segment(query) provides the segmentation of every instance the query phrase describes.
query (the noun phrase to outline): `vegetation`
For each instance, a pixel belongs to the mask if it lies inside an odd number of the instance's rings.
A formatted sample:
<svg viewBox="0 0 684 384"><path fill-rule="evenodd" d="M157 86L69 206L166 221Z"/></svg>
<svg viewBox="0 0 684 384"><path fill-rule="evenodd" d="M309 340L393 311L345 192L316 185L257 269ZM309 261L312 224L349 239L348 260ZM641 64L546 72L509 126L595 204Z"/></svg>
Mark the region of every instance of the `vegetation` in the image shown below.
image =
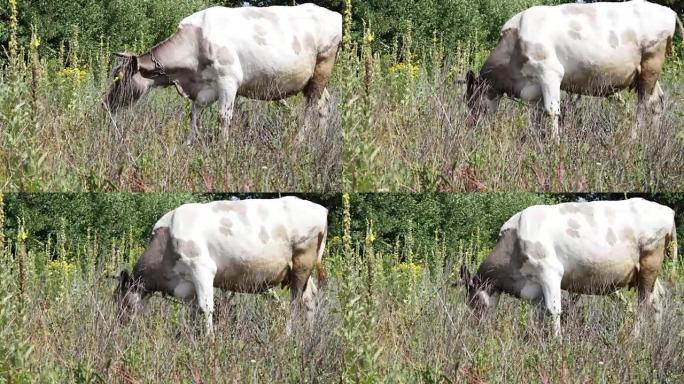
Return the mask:
<svg viewBox="0 0 684 384"><path fill-rule="evenodd" d="M2 190L166 191L171 190L312 191L352 190L357 191L476 191L521 190L549 191L680 190L684 187L684 123L683 52L680 41L667 61L661 83L666 92L665 112L659 127L644 133L638 141L628 140L635 115L635 95L623 92L623 101L587 98L563 106L561 147L550 146L546 127L533 128L530 123L532 107L506 99L497 115L474 128L466 128L462 86L457 83L468 68L477 69L496 42L500 26L510 15L532 5L559 1L524 0L506 1L403 1L327 0L318 3L346 14L344 44L330 86L333 95L326 137L295 145L295 133L302 126L304 103L301 96L287 100L287 105L240 99L228 142L220 139L215 109L204 112L204 140L189 149L181 144L189 125L189 103L170 89L153 92L138 105L112 117L98 105L107 85L113 50L141 52L172 33L182 16L214 3L200 0L131 2L123 0L103 3L98 1L63 2L7 0L6 7L0 7L0 41L6 49L0 79L0 184ZM256 5L292 3L284 1L252 1Z"/></svg>
<svg viewBox="0 0 684 384"><path fill-rule="evenodd" d="M630 132L636 120L636 94L625 91L620 93L622 100L585 97L576 101L568 94L562 95L561 146L551 144L549 118L538 128L532 123L535 106L504 98L497 113L474 127L466 127L465 87L459 83L469 69L478 70L494 43L475 34L464 40L448 40L436 33L431 41L414 42L410 24L389 49L377 46L374 28L369 25L360 40L350 42L341 71L346 82L340 84L343 119L343 190L366 191L513 191L674 191L683 189L684 157L684 90L683 85L684 52L682 42L667 59L660 81L665 90L664 113L655 128L640 132L637 140L630 140ZM346 68L364 68L358 72Z"/></svg>
<svg viewBox="0 0 684 384"><path fill-rule="evenodd" d="M450 195L344 194L332 212L341 219L330 234L325 260L330 279L320 292L314 333L300 329L291 338L283 334L288 315L286 291L277 291L284 303L240 293L229 305L226 295L219 295L215 342L198 336L181 304L153 296L143 316L124 327L117 319L112 296L116 282L106 277L128 263L141 244L124 229L118 235L122 241L104 247L105 236L81 236L71 231L41 249L34 245L43 217L40 212L58 212L63 208L49 205L50 195L42 194L26 199L21 195L7 195L4 212L34 212L31 220L17 220L0 215L0 222L17 226L10 236L0 236L0 382L265 382L408 382L437 383L464 382L681 382L684 378L684 306L684 275L666 282L668 292L662 326L643 327L640 339L629 337L636 311L635 292L627 292L625 301L609 297L585 297L564 317L564 342L553 340L547 330L530 326L534 308L509 297L502 298L495 322L479 324L469 317L461 287L454 287L454 273L463 262L477 263L493 244L486 231L498 218L459 228L447 226L429 236L417 229L449 213L473 218L502 215L530 202L573 199L569 196L474 194ZM210 197L195 195L94 195L90 205L83 200L81 212L95 211L109 199L111 206L146 216L157 207L177 201ZM396 219L389 227L401 234L391 241L383 225L384 219L414 209L418 203L422 209L402 226ZM450 247L453 228L461 247ZM663 195L660 199L682 199L681 195ZM26 204L42 198L46 204Z"/></svg>
<svg viewBox="0 0 684 384"><path fill-rule="evenodd" d="M45 44L38 26L34 28L29 41L24 43L16 21L12 21L9 29L8 58L0 77L0 189L30 191L55 190L120 191L166 191L171 190L198 191L326 191L340 188L341 160L340 117L336 110L337 94L332 93L331 110L323 137L310 136L301 144L294 143L296 134L303 124L304 101L302 95L288 100L287 105L239 99L228 140L220 139L216 110L212 108L203 114L203 138L189 148L182 143L190 125L190 105L171 88L153 92L139 104L113 116L100 107L100 100L108 84L108 72L112 60L110 40L100 39L95 48L82 48L78 33L71 36L56 56L43 49ZM149 41L141 39L133 50L139 52L149 47ZM12 20L19 17L17 2L12 1Z"/></svg>

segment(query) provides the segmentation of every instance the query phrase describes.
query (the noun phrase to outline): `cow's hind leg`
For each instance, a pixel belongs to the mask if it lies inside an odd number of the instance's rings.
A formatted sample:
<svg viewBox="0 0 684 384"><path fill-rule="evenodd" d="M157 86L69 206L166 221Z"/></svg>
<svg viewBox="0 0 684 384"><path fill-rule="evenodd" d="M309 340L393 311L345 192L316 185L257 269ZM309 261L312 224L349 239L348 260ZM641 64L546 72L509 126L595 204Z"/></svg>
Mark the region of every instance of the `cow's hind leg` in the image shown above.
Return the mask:
<svg viewBox="0 0 684 384"><path fill-rule="evenodd" d="M652 123L658 120L663 107L663 103L662 99L663 93L658 81L666 55L668 42L664 40L649 52L643 54L641 62L641 69L637 82L638 105L637 106L637 122L633 127L631 135L632 139L636 139L640 132L643 132L644 128L651 126Z"/></svg>
<svg viewBox="0 0 684 384"><path fill-rule="evenodd" d="M637 285L639 300L639 312L633 333L635 337L639 337L641 324L645 312L652 311L653 320L659 321L661 315L660 296L662 289L657 279L663 261L665 249L665 240L661 239L641 250L639 265L639 270L637 276Z"/></svg>
<svg viewBox="0 0 684 384"><path fill-rule="evenodd" d="M299 130L296 140L299 143L303 142L310 129L309 128L315 119L318 129L317 135L321 138L325 136L327 119L329 114L329 94L326 87L332 73L337 53L337 45L329 51L318 56L316 65L312 77L307 84L303 91L307 101L304 122L304 128Z"/></svg>
<svg viewBox="0 0 684 384"><path fill-rule="evenodd" d="M288 335L292 332L292 323L293 319L300 319L303 305L307 310L307 314L311 313L308 308L313 304L313 296L316 290L315 286L310 286L311 278L311 272L317 260L318 238L311 238L293 247L293 259L289 279L291 298L291 312L286 331Z"/></svg>

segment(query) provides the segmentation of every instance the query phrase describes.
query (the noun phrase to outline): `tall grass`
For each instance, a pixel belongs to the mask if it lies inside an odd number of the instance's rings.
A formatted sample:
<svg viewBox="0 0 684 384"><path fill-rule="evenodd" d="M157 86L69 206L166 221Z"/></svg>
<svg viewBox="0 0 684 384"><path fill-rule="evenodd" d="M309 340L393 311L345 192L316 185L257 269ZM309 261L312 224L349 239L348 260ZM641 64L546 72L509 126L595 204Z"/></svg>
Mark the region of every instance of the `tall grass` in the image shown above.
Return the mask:
<svg viewBox="0 0 684 384"><path fill-rule="evenodd" d="M431 44L415 47L409 29L393 47L382 48L373 43L373 33L368 27L362 41L355 42L345 66L359 70L345 70L342 90L344 135L344 190L469 191L531 190L536 191L675 191L684 188L684 84L681 47L675 49L676 54L669 56L660 80L666 94L664 112L660 123L631 142L630 131L635 121L636 94L621 92L624 102L609 99L585 97L573 103L569 94L562 94L561 145L555 146L550 137L550 123L547 118L544 126L535 128L531 122L535 106L504 98L497 114L473 128L466 127L465 86L458 83L468 69L478 70L492 48L473 35L468 41L443 41L436 35Z"/></svg>
<svg viewBox="0 0 684 384"><path fill-rule="evenodd" d="M103 41L97 51L80 52L77 35L59 55L59 59L40 57L38 48L42 42L35 33L29 47L17 46L15 39L4 72L0 74L0 189L7 191L78 190L101 191L167 191L171 190L202 191L238 190L243 191L327 191L339 189L341 177L341 121L336 107L339 95L331 85L330 112L324 137L311 131L303 144L295 144L296 133L304 124L304 99L301 95L287 100L286 105L239 98L228 141L222 141L215 107L204 111L201 139L189 148L182 144L190 125L190 104L171 88L153 91L137 105L112 116L101 107L100 100L107 87L111 55L109 45ZM138 47L136 51L141 52L150 47Z"/></svg>
<svg viewBox="0 0 684 384"><path fill-rule="evenodd" d="M125 243L126 235L106 253L91 239L69 249L59 245L60 240L48 246L58 249L55 260L46 260L39 251L22 254L23 244L31 239L31 223L25 223L16 239L9 239L0 256L0 381L7 382L304 382L421 383L546 382L652 382L675 383L684 380L684 285L681 276L668 286L663 324L643 327L640 339L630 338L636 302L633 292L627 294L628 303L608 297L586 297L564 318L564 341L553 340L548 330L530 326L534 308L509 297L502 298L495 321L479 324L469 316L462 288L453 286L453 273L463 261L478 262L492 246L474 238L455 249L446 249L443 234L437 234L432 247L415 249L410 233L398 240L394 247L375 247L374 223L369 221L364 236L354 236L348 227L341 233L331 233L324 261L331 277L319 296L313 333L301 329L288 338L284 331L288 315L287 292L279 291L283 303L252 295L239 295L227 306L225 293L217 296L216 340L204 339L190 323L183 305L153 296L143 315L125 327L119 323L111 297L116 283L105 276L133 260L135 245ZM25 269L19 269L18 259L24 260Z"/></svg>

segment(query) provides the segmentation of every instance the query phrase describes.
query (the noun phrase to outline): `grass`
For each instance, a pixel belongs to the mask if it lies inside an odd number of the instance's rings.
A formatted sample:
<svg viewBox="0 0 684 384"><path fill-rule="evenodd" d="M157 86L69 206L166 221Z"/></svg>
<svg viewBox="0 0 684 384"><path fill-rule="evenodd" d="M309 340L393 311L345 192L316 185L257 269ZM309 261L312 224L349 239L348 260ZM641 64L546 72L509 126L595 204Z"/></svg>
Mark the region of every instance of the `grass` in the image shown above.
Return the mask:
<svg viewBox="0 0 684 384"><path fill-rule="evenodd" d="M546 126L534 128L531 122L534 106L504 98L496 115L472 128L465 126L467 111L463 98L465 87L456 81L469 69L478 69L490 50L476 41L448 43L435 39L432 46L424 47L422 56L401 50L390 53L372 48L372 32L366 31L366 39L355 48L359 53L351 58L352 65L366 70L347 73L342 99L346 103L343 112L345 129L343 190L360 191L392 190L409 191L573 191L676 191L684 188L684 88L681 56L669 55L660 81L666 94L664 112L659 125L645 132L635 141L630 140L630 131L635 121L636 97L634 93L622 92L624 103L608 99L584 97L577 103L568 102L568 94L563 94L560 147L550 139L550 121L545 119Z"/></svg>
<svg viewBox="0 0 684 384"><path fill-rule="evenodd" d="M377 247L371 223L364 238L352 238L349 233L332 234L324 260L330 277L318 298L318 308L313 333L300 328L290 338L283 333L288 316L287 293L279 290L283 304L260 296L238 294L228 307L225 293L217 298L216 340L203 339L187 320L183 305L153 296L143 315L125 327L118 321L112 299L115 283L105 276L126 263L134 246L118 243L108 252L93 242L80 244L78 254L65 253L58 243L56 260L48 261L38 252L25 253L26 229L20 230L17 239L8 240L0 261L0 382L221 382L240 383L247 382L476 383L536 382L549 383L647 382L680 383L684 377L684 282L681 276L669 284L662 325L642 327L642 336L636 340L630 336L636 303L634 292L627 293L629 304L609 297L583 297L579 307L570 312L563 322L564 341L553 340L548 329L529 327L534 308L510 297L502 297L495 321L479 324L469 316L462 287L453 287L453 273L463 260L484 256L489 246L474 239L453 252L438 241L425 251L411 249L407 240L392 247Z"/></svg>
<svg viewBox="0 0 684 384"><path fill-rule="evenodd" d="M497 114L472 129L465 126L464 88L456 81L470 68L478 68L491 48L475 39L447 44L437 39L415 53L409 33L391 48L374 47L372 31L366 30L360 42L346 39L330 84L332 109L325 138L312 137L300 146L293 143L297 131L303 124L304 101L302 95L287 100L288 105L239 99L229 141L221 141L215 108L205 111L203 140L188 148L182 142L189 127L190 103L179 97L172 88L153 92L139 104L112 117L98 103L106 89L110 55L106 43L86 57L78 57L76 52L62 52L67 61L40 58L35 35L30 45L9 56L7 70L0 79L0 189L7 190L169 191L174 190L203 191L514 191L676 191L684 189L684 62L681 54L669 56L660 80L666 93L664 114L658 126L642 133L637 141L630 140L630 131L635 119L635 94L622 92L623 101L586 97L573 104L565 99L561 124L562 138L560 146L551 143L548 126L535 128L530 124L533 106L505 98Z"/></svg>
<svg viewBox="0 0 684 384"><path fill-rule="evenodd" d="M107 75L111 56L104 45L88 58L71 58L69 64L40 58L32 44L27 53L11 59L6 74L0 76L0 189L30 191L60 190L97 191L302 191L324 191L339 190L341 181L341 128L340 115L336 108L338 96L333 87L331 105L325 137L319 137L312 131L301 145L295 143L296 133L304 123L305 100L301 95L287 100L287 105L257 101L239 98L228 141L222 141L215 106L204 111L202 139L187 147L182 143L190 125L190 102L180 97L173 88L153 91L138 104L111 117L99 104L108 84Z"/></svg>

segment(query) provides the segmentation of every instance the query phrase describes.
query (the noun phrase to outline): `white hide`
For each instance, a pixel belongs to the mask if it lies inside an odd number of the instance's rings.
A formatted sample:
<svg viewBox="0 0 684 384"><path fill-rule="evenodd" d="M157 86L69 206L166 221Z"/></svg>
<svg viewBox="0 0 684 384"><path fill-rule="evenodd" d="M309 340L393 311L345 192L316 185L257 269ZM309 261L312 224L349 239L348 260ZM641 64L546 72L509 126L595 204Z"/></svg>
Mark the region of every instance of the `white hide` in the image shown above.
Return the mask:
<svg viewBox="0 0 684 384"><path fill-rule="evenodd" d="M204 39L215 45L217 50L224 48L232 59L224 63L218 62L203 71L202 77L208 81L197 102L201 104L207 104L219 99L221 91L257 99L271 99L271 89L284 94L300 91L312 77L318 55L337 47L342 38L342 19L340 14L312 4L304 4L298 6L246 7L236 8L214 7L200 11L185 18L179 24L179 30L189 26L201 28ZM227 89L216 89L214 80L218 86Z"/></svg>
<svg viewBox="0 0 684 384"><path fill-rule="evenodd" d="M172 268L175 282L174 295L185 300L197 299L197 303L205 314L208 332L212 333L213 293L214 286L237 292L262 293L279 284L292 267L295 248L308 244L318 245L316 262L320 263L325 244L327 225L327 209L317 204L294 197L284 197L276 199L253 199L237 201L219 201L201 204L197 203L183 205L167 213L155 224L153 232L163 228L168 228L173 251L177 258ZM313 308L310 302L316 289L310 277L303 298L309 317Z"/></svg>

